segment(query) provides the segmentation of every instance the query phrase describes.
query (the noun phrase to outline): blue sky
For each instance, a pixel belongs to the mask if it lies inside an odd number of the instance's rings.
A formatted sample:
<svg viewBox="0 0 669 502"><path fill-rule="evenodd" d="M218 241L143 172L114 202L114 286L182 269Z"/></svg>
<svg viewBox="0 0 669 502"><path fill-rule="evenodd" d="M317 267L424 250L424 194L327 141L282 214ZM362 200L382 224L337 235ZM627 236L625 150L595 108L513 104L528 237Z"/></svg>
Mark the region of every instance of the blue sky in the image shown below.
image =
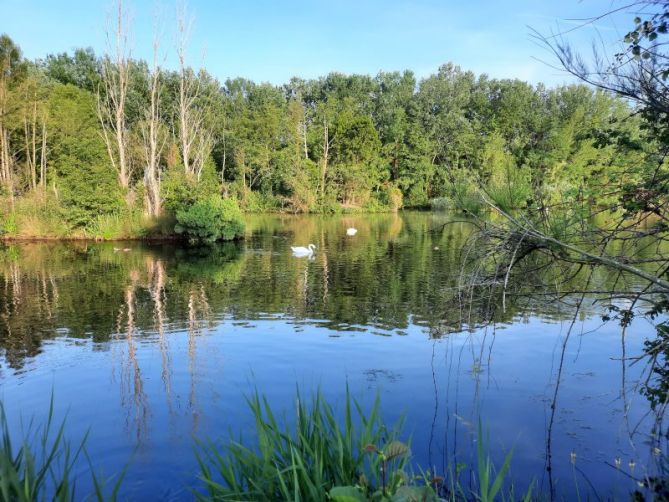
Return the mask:
<svg viewBox="0 0 669 502"><path fill-rule="evenodd" d="M237 76L280 84L295 75L307 78L318 77L332 71L375 74L379 71L411 69L420 77L429 75L441 64L451 61L466 69L500 78L514 77L533 82L562 83L570 79L538 60L550 59L550 55L531 39L529 26L545 33L570 29L582 23L576 20L591 17L619 5L609 0L497 0L329 0L188 0L187 7L194 20L190 50L193 67L202 64L220 80ZM0 32L6 32L20 45L28 59L89 46L99 53L105 48L104 26L112 5L108 0L0 0ZM125 0L131 10L134 57L149 58L156 5L162 14L167 66L174 66L175 0ZM621 39L634 15L622 13L570 33L569 37L575 46L589 52L592 39L608 42Z"/></svg>

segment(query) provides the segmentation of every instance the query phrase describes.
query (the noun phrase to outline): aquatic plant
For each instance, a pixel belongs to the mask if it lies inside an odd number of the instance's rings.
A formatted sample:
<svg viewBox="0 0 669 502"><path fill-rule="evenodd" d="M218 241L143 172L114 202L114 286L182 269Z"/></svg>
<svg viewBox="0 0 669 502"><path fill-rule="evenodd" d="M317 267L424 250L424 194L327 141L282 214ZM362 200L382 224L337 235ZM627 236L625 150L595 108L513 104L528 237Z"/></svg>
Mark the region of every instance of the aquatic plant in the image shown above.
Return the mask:
<svg viewBox="0 0 669 502"><path fill-rule="evenodd" d="M18 448L12 442L4 406L0 402L0 425L2 432L2 442L0 446L0 502L8 502L41 500L47 497L61 501L74 500L75 486L73 467L82 451L85 439L74 449L63 435L65 423L61 423L54 432L53 414L54 404L52 397L46 424L38 430L29 431Z"/></svg>
<svg viewBox="0 0 669 502"><path fill-rule="evenodd" d="M208 495L199 495L201 499L270 500L327 500L327 492L335 486L357 485L363 475L375 487L380 481L381 456L372 457L364 450L367 445L391 445L397 438L399 427L387 428L380 418L378 396L368 413L364 412L359 404L352 400L347 389L342 426L332 406L325 402L319 391L312 397L310 406L305 405L298 391L294 429L278 422L266 398L256 392L248 401L256 423L257 445L252 449L238 441L232 441L222 448L212 442L200 444L197 453L201 476ZM402 470L406 464L406 456L398 456L392 459L396 470Z"/></svg>
<svg viewBox="0 0 669 502"><path fill-rule="evenodd" d="M64 433L66 422L64 418L56 427L54 420L54 399L52 394L46 422L43 426L34 428L31 422L18 447L12 439L4 406L0 401L0 430L2 436L0 446L0 502L30 502L40 500L50 500L62 502L80 500L81 496L76 492L75 466L84 455L89 465L94 491L87 498L100 501L116 501L128 464L116 478L115 482L110 485L110 479L103 480L95 472L85 449L88 433L74 447L65 437Z"/></svg>
<svg viewBox="0 0 669 502"><path fill-rule="evenodd" d="M474 500L491 501L501 496L516 499L512 486L506 486L512 454L507 455L500 469L496 472L487 451L480 425L477 455L477 480L469 489L460 485L458 478L465 465L459 464L455 473L450 473L448 482L436 473L420 471L415 475L410 464L410 444L400 441L402 421L389 427L381 419L378 395L368 412L364 411L358 402L352 399L347 388L344 404L343 417L339 417L332 406L325 401L320 392L314 393L307 407L298 390L296 400L296 416L292 425L278 421L267 399L256 393L247 400L255 420L256 444L252 447L239 440L220 445L212 441L198 443L196 453L205 492L196 492L198 500L297 500L349 502L368 501L399 501ZM533 492L530 488L521 500L530 500Z"/></svg>
<svg viewBox="0 0 669 502"><path fill-rule="evenodd" d="M400 440L402 420L388 428L381 419L378 395L368 412L352 398L347 388L342 417L317 391L306 405L297 391L295 420L292 425L278 421L267 399L257 392L247 400L255 420L256 443L252 448L240 441L231 441L221 446L211 441L196 443L196 457L200 468L199 477L205 490L193 492L198 501L229 500L244 501L297 500L351 502L369 501L424 502L443 500L477 500L485 502L501 499L519 500L507 481L512 453L507 455L500 469L496 471L488 454L481 426L478 431L477 466L472 466L473 481L467 489L459 483L460 473L469 466L457 463L455 471L443 477L428 471L412 471L409 444ZM117 500L129 462L113 479L102 479L95 471L85 448L88 434L74 447L64 436L65 419L56 427L54 423L54 402L52 397L46 424L36 429L30 428L17 448L13 442L4 408L0 402L0 502L26 502L38 500L72 501L83 498L76 490L77 478L75 468L84 457L90 467L92 490L85 498L99 500ZM532 500L531 486L522 500Z"/></svg>

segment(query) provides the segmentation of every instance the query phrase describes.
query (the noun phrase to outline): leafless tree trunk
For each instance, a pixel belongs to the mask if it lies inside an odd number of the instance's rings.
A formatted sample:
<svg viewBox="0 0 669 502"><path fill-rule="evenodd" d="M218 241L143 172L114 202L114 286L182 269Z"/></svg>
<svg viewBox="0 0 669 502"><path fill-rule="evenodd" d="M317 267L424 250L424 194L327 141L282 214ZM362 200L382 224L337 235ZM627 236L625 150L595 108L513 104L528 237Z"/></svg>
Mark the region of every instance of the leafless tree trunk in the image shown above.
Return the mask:
<svg viewBox="0 0 669 502"><path fill-rule="evenodd" d="M200 96L200 84L198 75L186 64L187 48L192 22L188 17L183 3L177 12L178 32L177 49L180 71L178 107L178 130L182 161L186 174L196 177L199 181L204 164L211 151L213 144L213 136L205 125L205 110L198 101Z"/></svg>
<svg viewBox="0 0 669 502"><path fill-rule="evenodd" d="M129 44L128 14L123 5L123 0L118 0L114 30L107 29L107 43L114 55L103 57L102 80L102 89L98 91L97 109L103 132L103 136L111 162L117 173L120 185L126 190L130 185L131 171L127 154L128 146L125 111L129 80L130 51Z"/></svg>
<svg viewBox="0 0 669 502"><path fill-rule="evenodd" d="M4 124L0 124L0 180L5 187L9 195L12 208L14 203L14 185L12 164L12 157L10 154L10 144L8 131L4 126Z"/></svg>
<svg viewBox="0 0 669 502"><path fill-rule="evenodd" d="M37 82L33 87L29 83L23 98L24 106L22 110L24 134L25 159L26 171L31 183L31 187L34 191L37 187L37 162L39 119L41 113L38 113L39 99L37 93ZM44 126L41 131L44 132Z"/></svg>
<svg viewBox="0 0 669 502"><path fill-rule="evenodd" d="M153 44L153 61L150 76L150 101L149 106L145 113L145 122L142 128L142 134L146 163L144 178L146 193L146 213L151 216L158 216L161 212L160 181L161 170L160 161L165 143L164 139L160 137L160 125L161 121L160 108L161 70L158 60L159 44L159 38L157 32Z"/></svg>
<svg viewBox="0 0 669 502"><path fill-rule="evenodd" d="M307 126L306 113L306 109L304 109L303 118L302 137L303 135L304 157L306 161L308 159L307 138Z"/></svg>
<svg viewBox="0 0 669 502"><path fill-rule="evenodd" d="M7 126L5 119L9 102L7 77L6 74L10 67L9 56L7 61L0 61L0 184L5 187L9 195L12 206L13 208L14 199L13 166L12 157L10 153L10 144Z"/></svg>
<svg viewBox="0 0 669 502"><path fill-rule="evenodd" d="M44 190L46 187L47 158L47 135L46 120L44 116L42 119L42 132L41 136L42 142L40 152L40 185Z"/></svg>
<svg viewBox="0 0 669 502"><path fill-rule="evenodd" d="M321 161L321 182L320 184L321 196L325 196L325 183L327 174L329 158L329 152L331 144L331 140L329 136L329 129L327 119L324 122L324 130L323 151L323 155Z"/></svg>

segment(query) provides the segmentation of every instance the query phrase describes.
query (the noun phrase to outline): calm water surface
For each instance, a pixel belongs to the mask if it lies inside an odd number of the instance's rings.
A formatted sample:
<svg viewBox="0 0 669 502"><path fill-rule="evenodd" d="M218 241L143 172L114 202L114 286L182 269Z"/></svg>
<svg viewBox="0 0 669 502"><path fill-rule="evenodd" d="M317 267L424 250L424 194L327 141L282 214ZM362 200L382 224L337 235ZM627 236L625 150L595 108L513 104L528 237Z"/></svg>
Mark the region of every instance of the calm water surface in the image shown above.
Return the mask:
<svg viewBox="0 0 669 502"><path fill-rule="evenodd" d="M639 319L623 334L616 322L602 323L605 306L588 296L570 331L574 312L568 306L531 297L491 295L458 288L466 279L461 248L470 231L467 223L446 224L449 214L405 213L395 215L340 217L249 216L247 240L202 251L167 244L113 243L32 243L0 247L0 393L15 434L30 419L44 420L53 390L58 418L67 415L67 436L74 441L89 430L88 452L105 475L117 474L132 456L124 494L143 499L189 498L196 468L192 438L228 438L230 433L250 437L254 426L243 398L256 388L267 396L275 407L291 415L296 386L307 392L319 388L334 404L341 403L347 383L354 397L367 406L379 391L384 415L389 423L404 415L416 464L442 472L457 458L461 463L474 460L478 419L489 432L489 446L497 463L513 448L512 474L520 490L533 480L545 492L553 486L560 499L596 492L600 498L625 498L634 485L628 476L653 472L655 460L650 443L653 418L646 400L636 389L644 365L623 365L621 358L641 353L644 339L653 335L653 326ZM290 245L317 245L314 259L291 257ZM609 278L599 274L594 280L604 288ZM345 234L350 225L360 230L353 238ZM560 384L552 415L557 380Z"/></svg>

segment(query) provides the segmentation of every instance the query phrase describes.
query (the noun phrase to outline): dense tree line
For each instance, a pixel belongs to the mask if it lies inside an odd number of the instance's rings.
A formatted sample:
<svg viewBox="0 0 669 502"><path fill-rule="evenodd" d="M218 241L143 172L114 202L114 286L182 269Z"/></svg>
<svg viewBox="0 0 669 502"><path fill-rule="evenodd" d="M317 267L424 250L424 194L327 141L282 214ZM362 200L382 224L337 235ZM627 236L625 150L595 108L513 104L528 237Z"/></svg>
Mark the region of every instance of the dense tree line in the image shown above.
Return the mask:
<svg viewBox="0 0 669 502"><path fill-rule="evenodd" d="M626 101L581 84L548 88L516 80L501 80L476 75L451 64L442 65L436 73L420 80L410 71L380 73L374 76L333 73L313 81L294 78L282 87L238 78L220 82L205 71L188 68L183 51L179 48L180 69L164 70L158 64L130 58L127 50L117 43L117 54L96 56L90 48L29 61L22 57L20 48L6 35L0 41L0 195L4 201L0 224L5 233L17 232L17 226L34 226L29 232L63 234L86 230L105 237L110 221L133 220L129 215L169 216L205 197L218 196L235 198L246 211L279 210L298 212L327 212L345 210L389 210L433 204L457 205L475 212L480 202L473 193L480 185L502 207L544 207L569 194L606 203L601 188L617 176L630 176L627 166L640 160L648 143L642 139L641 119L632 115Z"/></svg>

